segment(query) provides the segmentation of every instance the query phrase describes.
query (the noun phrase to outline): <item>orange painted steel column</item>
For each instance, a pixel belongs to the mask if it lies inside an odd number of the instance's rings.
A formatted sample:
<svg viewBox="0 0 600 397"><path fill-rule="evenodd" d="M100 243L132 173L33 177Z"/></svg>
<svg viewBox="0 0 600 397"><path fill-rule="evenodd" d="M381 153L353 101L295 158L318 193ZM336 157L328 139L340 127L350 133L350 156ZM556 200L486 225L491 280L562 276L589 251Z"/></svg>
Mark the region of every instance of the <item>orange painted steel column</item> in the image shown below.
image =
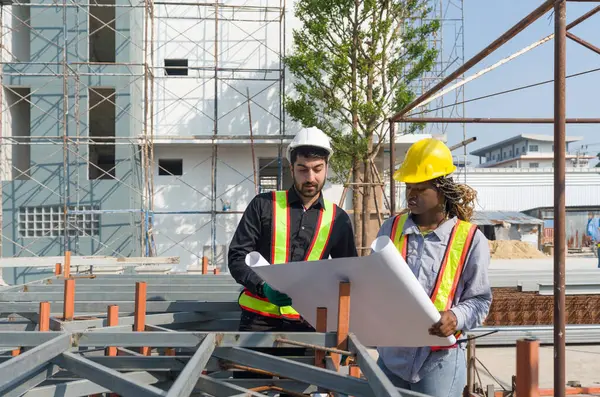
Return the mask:
<svg viewBox="0 0 600 397"><path fill-rule="evenodd" d="M134 332L141 332L145 331L146 302L147 290L147 286L146 282L136 282L135 299L134 329ZM140 353L149 357L150 353L150 347L140 347Z"/></svg>
<svg viewBox="0 0 600 397"><path fill-rule="evenodd" d="M214 274L217 275L221 274L220 273L220 269L219 268L215 268L214 270Z"/></svg>
<svg viewBox="0 0 600 397"><path fill-rule="evenodd" d="M518 397L539 397L539 341L526 339L517 341L516 374L516 392Z"/></svg>
<svg viewBox="0 0 600 397"><path fill-rule="evenodd" d="M208 258L204 256L202 258L202 274L208 274Z"/></svg>
<svg viewBox="0 0 600 397"><path fill-rule="evenodd" d="M47 302L40 302L39 307L39 314L38 327L39 331L49 331L50 329L50 302L45 301Z"/></svg>
<svg viewBox="0 0 600 397"><path fill-rule="evenodd" d="M71 253L70 251L66 251L65 253L63 270L64 272L64 276L65 278L69 278L70 276L70 269L71 257Z"/></svg>
<svg viewBox="0 0 600 397"><path fill-rule="evenodd" d="M173 348L166 348L165 351L165 356L176 356L176 350Z"/></svg>
<svg viewBox="0 0 600 397"><path fill-rule="evenodd" d="M351 377L360 378L361 378L361 371L359 366L355 364L351 364L349 367L349 374Z"/></svg>
<svg viewBox="0 0 600 397"><path fill-rule="evenodd" d="M60 276L62 273L62 264L60 263L56 263L55 266L55 274L56 276Z"/></svg>
<svg viewBox="0 0 600 397"><path fill-rule="evenodd" d="M118 305L109 305L107 312L107 320L108 326L117 326L119 321L119 309ZM111 346L106 348L105 353L106 356L117 356L117 347Z"/></svg>
<svg viewBox="0 0 600 397"><path fill-rule="evenodd" d="M317 308L316 327L316 332L325 333L327 329L327 308L323 307ZM326 367L325 362L325 358L326 352L321 350L315 350L315 366L319 367L324 368Z"/></svg>
<svg viewBox="0 0 600 397"><path fill-rule="evenodd" d="M64 297L63 306L64 304L63 311L63 321L72 321L74 316L75 296L75 280L71 278L67 278L64 282Z"/></svg>
<svg viewBox="0 0 600 397"><path fill-rule="evenodd" d="M340 282L339 287L338 319L337 336L337 349L342 350L347 350L348 342L350 307L350 282ZM331 355L337 369L339 370L339 366L344 363L340 362L341 358L339 354L333 352Z"/></svg>

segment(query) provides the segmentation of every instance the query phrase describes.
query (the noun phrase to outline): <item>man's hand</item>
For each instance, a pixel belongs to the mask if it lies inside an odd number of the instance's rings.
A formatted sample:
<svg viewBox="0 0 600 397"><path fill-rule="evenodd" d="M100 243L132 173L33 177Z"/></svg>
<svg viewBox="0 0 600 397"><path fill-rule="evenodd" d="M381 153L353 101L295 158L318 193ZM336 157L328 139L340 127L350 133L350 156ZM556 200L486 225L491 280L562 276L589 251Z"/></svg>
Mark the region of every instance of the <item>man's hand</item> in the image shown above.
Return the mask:
<svg viewBox="0 0 600 397"><path fill-rule="evenodd" d="M292 306L292 301L289 296L274 289L268 284L265 283L263 289L264 294L267 299L272 303L278 306Z"/></svg>
<svg viewBox="0 0 600 397"><path fill-rule="evenodd" d="M451 335L456 332L457 319L454 313L450 310L446 311L440 312L441 316L440 320L432 326L429 330L429 334L441 337L446 337Z"/></svg>

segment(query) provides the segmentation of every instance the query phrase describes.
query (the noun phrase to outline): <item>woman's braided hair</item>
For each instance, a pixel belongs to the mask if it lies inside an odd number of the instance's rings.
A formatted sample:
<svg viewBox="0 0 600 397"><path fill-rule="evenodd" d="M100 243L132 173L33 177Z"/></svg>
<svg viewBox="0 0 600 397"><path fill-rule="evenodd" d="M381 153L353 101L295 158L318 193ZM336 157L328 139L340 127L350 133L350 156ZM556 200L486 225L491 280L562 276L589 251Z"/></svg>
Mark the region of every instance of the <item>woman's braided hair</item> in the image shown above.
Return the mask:
<svg viewBox="0 0 600 397"><path fill-rule="evenodd" d="M442 193L445 199L445 212L451 217L456 216L458 219L469 222L472 217L477 193L474 189L467 185L454 182L453 178L447 177L442 177L432 181L437 190Z"/></svg>

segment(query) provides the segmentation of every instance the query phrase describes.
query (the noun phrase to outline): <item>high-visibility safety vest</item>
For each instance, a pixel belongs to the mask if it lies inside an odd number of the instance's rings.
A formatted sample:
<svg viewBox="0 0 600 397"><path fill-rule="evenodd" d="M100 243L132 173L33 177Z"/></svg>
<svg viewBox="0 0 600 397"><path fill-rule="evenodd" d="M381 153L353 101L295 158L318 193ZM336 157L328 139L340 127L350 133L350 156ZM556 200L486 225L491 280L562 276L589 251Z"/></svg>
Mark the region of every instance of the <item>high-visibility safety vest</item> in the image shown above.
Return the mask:
<svg viewBox="0 0 600 397"><path fill-rule="evenodd" d="M290 256L290 209L288 203L288 191L274 191L272 199L273 205L271 256L270 264L288 263ZM336 206L331 202L324 199L324 207L320 211L314 237L309 248L306 253L304 261L312 261L322 259L332 230L336 212ZM299 320L301 315L291 306L278 306L252 293L245 288L239 296L238 302L242 309L269 317Z"/></svg>
<svg viewBox="0 0 600 397"><path fill-rule="evenodd" d="M437 278L436 283L431 293L430 297L435 307L439 311L446 311L451 309L456 291L466 260L467 255L471 246L477 227L469 222L458 220L451 233ZM408 218L408 214L397 215L393 223L391 235L391 239L397 249L406 261L407 255L407 235L403 234L404 224ZM461 334L460 330L455 333L456 340ZM435 346L432 350L440 350L444 348Z"/></svg>

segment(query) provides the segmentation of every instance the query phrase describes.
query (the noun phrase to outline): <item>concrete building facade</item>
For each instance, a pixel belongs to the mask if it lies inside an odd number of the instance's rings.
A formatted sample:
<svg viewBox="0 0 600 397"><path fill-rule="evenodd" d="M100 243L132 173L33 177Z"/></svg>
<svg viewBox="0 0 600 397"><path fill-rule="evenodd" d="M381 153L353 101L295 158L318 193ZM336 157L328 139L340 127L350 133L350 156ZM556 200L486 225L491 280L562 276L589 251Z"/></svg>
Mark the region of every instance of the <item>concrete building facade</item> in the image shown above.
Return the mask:
<svg viewBox="0 0 600 397"><path fill-rule="evenodd" d="M81 255L140 255L140 212L131 212L131 208L141 208L139 190L143 189L138 147L130 139L142 133L141 117L143 98L141 74L142 8L128 8L129 3L120 0L100 2L83 10L81 6L55 7L52 1L42 0L33 5L28 3L3 5L2 96L2 117L1 124L3 143L1 155L2 199L2 253L3 257L60 255L69 249ZM31 277L39 277L38 271L30 269L13 269L3 277L10 281L23 281ZM89 136L99 137L90 142Z"/></svg>

